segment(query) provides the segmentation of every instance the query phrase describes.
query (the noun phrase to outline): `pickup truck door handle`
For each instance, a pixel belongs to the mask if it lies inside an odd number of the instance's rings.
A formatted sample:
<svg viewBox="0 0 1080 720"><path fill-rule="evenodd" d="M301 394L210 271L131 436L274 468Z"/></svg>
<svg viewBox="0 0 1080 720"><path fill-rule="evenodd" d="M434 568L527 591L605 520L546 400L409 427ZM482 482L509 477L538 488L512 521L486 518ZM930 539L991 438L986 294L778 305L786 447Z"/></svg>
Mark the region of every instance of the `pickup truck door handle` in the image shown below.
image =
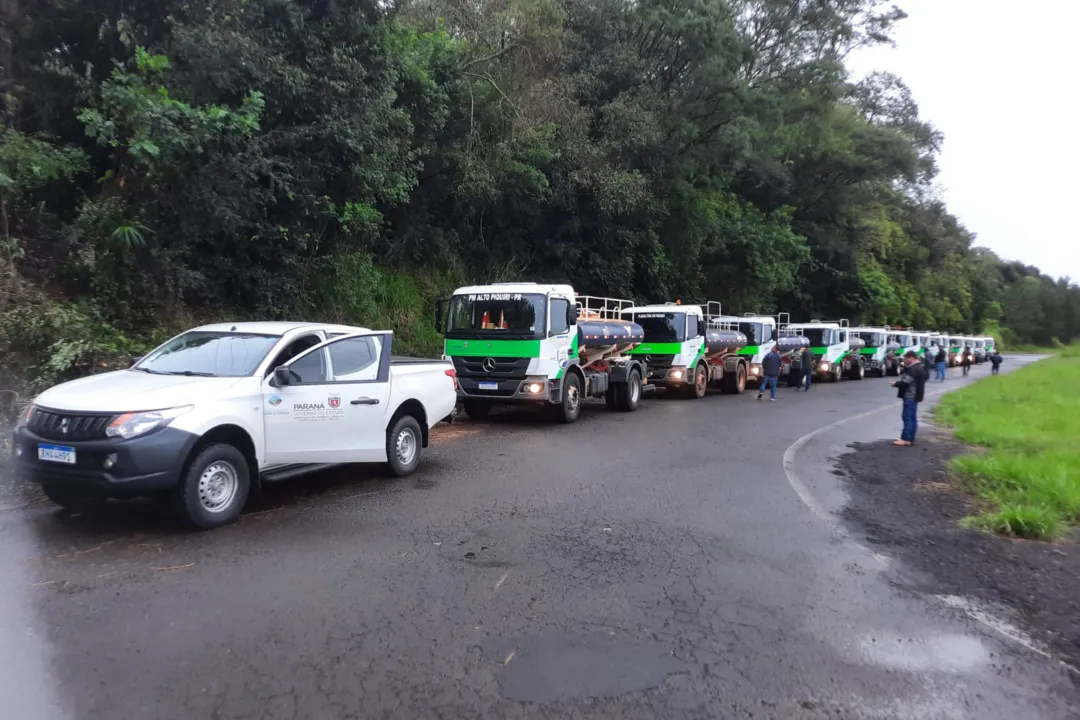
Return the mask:
<svg viewBox="0 0 1080 720"><path fill-rule="evenodd" d="M379 399L363 397L349 401L353 405L376 405L380 403Z"/></svg>

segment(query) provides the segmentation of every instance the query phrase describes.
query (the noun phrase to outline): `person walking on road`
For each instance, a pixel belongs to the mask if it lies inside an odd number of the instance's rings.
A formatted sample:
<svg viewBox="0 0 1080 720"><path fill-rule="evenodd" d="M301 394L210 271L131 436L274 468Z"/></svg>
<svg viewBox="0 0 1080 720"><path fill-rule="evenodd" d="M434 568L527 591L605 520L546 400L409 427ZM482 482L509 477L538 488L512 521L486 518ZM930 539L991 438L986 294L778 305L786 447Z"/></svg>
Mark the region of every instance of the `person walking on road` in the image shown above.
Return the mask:
<svg viewBox="0 0 1080 720"><path fill-rule="evenodd" d="M778 345L774 345L771 350L764 358L762 362L762 370L763 376L757 399L761 400L767 386L770 390L770 400L775 402L778 380L782 363L781 357L778 351Z"/></svg>
<svg viewBox="0 0 1080 720"><path fill-rule="evenodd" d="M916 355L913 351L908 351L903 358L904 368L900 379L892 385L898 389L898 397L903 401L902 412L903 431L900 439L894 441L894 445L901 446L912 446L916 440L918 406L923 400L927 376Z"/></svg>
<svg viewBox="0 0 1080 720"><path fill-rule="evenodd" d="M1003 358L999 352L995 349L993 353L990 358L990 360L992 367L992 374L995 375L999 374L1000 366L1003 360Z"/></svg>
<svg viewBox="0 0 1080 720"><path fill-rule="evenodd" d="M944 347L939 347L935 358L936 378L939 381L945 381L946 377L947 361L947 354Z"/></svg>
<svg viewBox="0 0 1080 720"><path fill-rule="evenodd" d="M804 380L804 391L808 392L811 387L814 373L815 357L809 347L802 350L800 361L801 368Z"/></svg>
<svg viewBox="0 0 1080 720"><path fill-rule="evenodd" d="M965 348L962 355L961 362L964 377L969 374L972 363L972 358L971 349Z"/></svg>

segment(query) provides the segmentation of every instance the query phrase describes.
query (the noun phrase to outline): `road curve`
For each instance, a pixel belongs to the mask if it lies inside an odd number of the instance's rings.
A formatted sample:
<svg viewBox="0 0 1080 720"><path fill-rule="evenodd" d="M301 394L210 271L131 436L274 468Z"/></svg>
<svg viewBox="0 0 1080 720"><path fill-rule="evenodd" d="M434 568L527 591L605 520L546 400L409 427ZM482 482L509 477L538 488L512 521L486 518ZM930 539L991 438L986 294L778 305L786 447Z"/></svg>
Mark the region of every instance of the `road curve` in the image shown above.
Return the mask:
<svg viewBox="0 0 1080 720"><path fill-rule="evenodd" d="M154 506L121 505L93 517L68 517L42 504L0 510L0 543L8 618L25 618L0 627L34 651L33 682L7 683L0 698L39 696L33 716L120 720L128 718L409 718L960 718L1070 718L1076 697L1066 669L993 633L953 608L937 606L901 584L876 556L842 533L832 518L843 497L821 480L828 457L850 440L897 433L900 409L868 412L896 402L886 380L873 379L782 392L780 403L758 402L752 393L699 400L647 399L636 414L614 414L591 404L575 426L554 426L529 413L501 413L482 425L461 423L440 434L419 474L403 481L374 477L365 468L350 468L274 487L234 526L203 534L172 531ZM791 470L812 503L793 490ZM787 455L800 438L829 426ZM19 661L7 646L4 667Z"/></svg>

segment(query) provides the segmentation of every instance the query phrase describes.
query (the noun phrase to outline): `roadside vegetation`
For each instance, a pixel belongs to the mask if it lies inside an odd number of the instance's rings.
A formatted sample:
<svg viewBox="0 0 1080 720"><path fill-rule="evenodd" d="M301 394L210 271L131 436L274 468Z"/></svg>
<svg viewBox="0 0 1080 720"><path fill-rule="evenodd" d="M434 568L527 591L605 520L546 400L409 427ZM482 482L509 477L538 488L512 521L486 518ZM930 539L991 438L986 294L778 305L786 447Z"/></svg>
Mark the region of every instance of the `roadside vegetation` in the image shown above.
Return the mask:
<svg viewBox="0 0 1080 720"><path fill-rule="evenodd" d="M838 317L960 332L995 332L1006 345L1080 337L1080 289L974 245L974 236L948 211L935 187L942 134L924 118L903 79L886 73L851 77L844 59L859 48L888 42L905 13L889 0L559 0L239 1L8 0L0 11L0 422L43 385L119 365L181 327L216 319L330 319L396 330L403 353L435 353L439 345L431 327L432 301L462 282L518 279L570 282L583 291L652 301L717 299L734 312L790 310L793 318Z"/></svg>
<svg viewBox="0 0 1080 720"><path fill-rule="evenodd" d="M944 396L934 415L955 428L956 438L986 450L955 458L952 463L974 495L986 504L986 511L966 520L968 525L1018 537L1052 539L1067 534L1080 519L1080 398L1080 345L1072 345L1050 358L998 377L991 377Z"/></svg>

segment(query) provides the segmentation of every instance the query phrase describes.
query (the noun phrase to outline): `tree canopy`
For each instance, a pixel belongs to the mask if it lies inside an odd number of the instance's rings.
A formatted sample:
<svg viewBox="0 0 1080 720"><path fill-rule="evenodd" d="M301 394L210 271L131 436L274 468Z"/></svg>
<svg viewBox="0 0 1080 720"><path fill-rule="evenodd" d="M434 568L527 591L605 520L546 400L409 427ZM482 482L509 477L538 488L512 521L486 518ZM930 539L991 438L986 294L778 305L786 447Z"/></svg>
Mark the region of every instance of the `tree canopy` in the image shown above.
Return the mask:
<svg viewBox="0 0 1080 720"><path fill-rule="evenodd" d="M795 318L830 316L967 333L1002 328L1010 341L1044 343L1080 336L1080 289L976 246L974 236L945 207L934 187L943 135L924 118L904 80L884 72L852 79L844 59L857 48L887 42L904 12L885 0L225 0L209 3L182 0L6 0L0 7L0 297L9 347L22 341L56 353L54 334L76 333L88 317L121 337L148 337L174 317L295 317L338 313L357 323L374 324L364 313L393 304L394 278L406 277L426 304L442 281L522 279L569 281L583 293L628 296L642 301L721 300L729 310L788 311ZM425 308L390 316L398 324L428 322ZM13 338L28 327L42 330L35 340Z"/></svg>

